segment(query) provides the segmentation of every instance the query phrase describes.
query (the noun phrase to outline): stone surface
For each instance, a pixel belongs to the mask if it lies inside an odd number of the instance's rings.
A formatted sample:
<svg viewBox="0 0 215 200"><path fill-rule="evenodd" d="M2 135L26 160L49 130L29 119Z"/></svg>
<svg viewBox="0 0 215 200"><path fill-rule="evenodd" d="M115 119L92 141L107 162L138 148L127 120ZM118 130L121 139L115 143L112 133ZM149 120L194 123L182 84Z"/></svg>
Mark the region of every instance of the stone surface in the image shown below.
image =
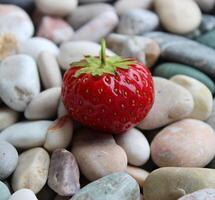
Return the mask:
<svg viewBox="0 0 215 200"><path fill-rule="evenodd" d="M98 56L99 56L100 49L100 45L96 43L88 41L75 41L71 42L67 42L61 45L60 48L60 52L58 56L58 61L63 70L67 70L72 62L76 62L79 61L84 58L85 55ZM110 56L116 55L114 53L107 49L106 52L107 55Z"/></svg>
<svg viewBox="0 0 215 200"><path fill-rule="evenodd" d="M54 0L35 0L36 5L38 10L45 14L50 15L62 16L66 16L72 12L77 6L78 2L77 0L60 0L62 1Z"/></svg>
<svg viewBox="0 0 215 200"><path fill-rule="evenodd" d="M176 75L185 75L196 79L200 81L208 87L213 94L215 91L215 85L212 79L205 74L198 70L190 66L176 63L164 63L162 64L157 66L153 72L154 77L155 76L158 76L169 79L170 78Z"/></svg>
<svg viewBox="0 0 215 200"><path fill-rule="evenodd" d="M157 77L154 77L155 95L155 102L151 110L144 120L137 126L141 129L146 130L147 130L159 128L164 126L175 121L188 117L191 113L193 109L194 105L193 98L190 92L181 86L166 79Z"/></svg>
<svg viewBox="0 0 215 200"><path fill-rule="evenodd" d="M71 196L78 192L80 188L80 184L79 182L80 176L78 166L75 158L72 153L64 149L57 149L52 153L49 171L48 179L48 183L49 187L53 189L57 194L64 196Z"/></svg>
<svg viewBox="0 0 215 200"><path fill-rule="evenodd" d="M31 148L39 146L42 146L45 142L47 130L50 125L53 122L49 121L36 121L32 122L20 122L13 125L7 128L1 132L0 136L0 140L4 140L7 141L13 145L18 148L25 149Z"/></svg>
<svg viewBox="0 0 215 200"><path fill-rule="evenodd" d="M80 170L85 177L92 181L100 178L109 174L116 172L120 172L125 170L127 165L127 157L125 152L120 146L116 144L112 136L107 134L101 133L86 129L78 130L78 134L75 135L73 141L72 152L76 158L79 166Z"/></svg>
<svg viewBox="0 0 215 200"><path fill-rule="evenodd" d="M117 200L121 199L126 200L139 200L140 196L140 194L139 187L137 183L132 177L125 173L115 173L110 175L109 175L102 178L96 181L91 183L83 188L78 193L73 196L70 200L82 200L86 199L101 200L109 200L109 199L113 200Z"/></svg>
<svg viewBox="0 0 215 200"><path fill-rule="evenodd" d="M212 112L210 116L206 122L215 130L215 98L213 101L213 107Z"/></svg>
<svg viewBox="0 0 215 200"><path fill-rule="evenodd" d="M151 155L153 160L158 166L163 167L169 166L180 167L203 167L207 165L213 158L215 154L215 149L214 145L215 141L215 133L213 129L207 124L199 120L190 119L187 119L177 122L166 127L160 132L156 135L151 144Z"/></svg>
<svg viewBox="0 0 215 200"><path fill-rule="evenodd" d="M27 105L32 99L32 98L38 94L40 90L40 86L39 77L36 64L34 60L30 57L26 55L14 55L8 57L3 60L0 66L0 90L1 98L4 102L6 104L11 108L17 111L24 111Z"/></svg>
<svg viewBox="0 0 215 200"><path fill-rule="evenodd" d="M195 0L198 4L200 6L201 10L205 12L209 12L213 10L215 6L215 1L213 0Z"/></svg>
<svg viewBox="0 0 215 200"><path fill-rule="evenodd" d="M58 48L54 43L47 39L39 37L34 37L29 39L24 42L23 42L19 45L18 52L22 54L26 54L33 57L36 60L41 52L45 51L48 52L52 53L55 56L57 56L59 52Z"/></svg>
<svg viewBox="0 0 215 200"><path fill-rule="evenodd" d="M0 108L0 131L1 131L15 123L18 119L18 115L19 117L18 113L13 110L9 109L10 108L2 107L4 108Z"/></svg>
<svg viewBox="0 0 215 200"><path fill-rule="evenodd" d="M139 129L132 128L125 133L121 135L119 135L115 137L117 144L121 146L125 151L127 155L128 161L131 165L138 166L140 166L144 164L148 161L150 154L150 149L149 144L143 133L138 130Z"/></svg>
<svg viewBox="0 0 215 200"><path fill-rule="evenodd" d="M0 181L0 191L1 197L0 195L0 200L8 200L11 195L11 194L7 186L7 185Z"/></svg>
<svg viewBox="0 0 215 200"><path fill-rule="evenodd" d="M196 191L201 189L208 188L215 188L215 173L213 169L197 168L173 168L168 167L166 168L161 168L152 172L147 178L144 184L144 198L147 200L174 200L179 198L185 195Z"/></svg>
<svg viewBox="0 0 215 200"><path fill-rule="evenodd" d="M55 57L52 53L46 52L41 52L43 53L39 54L37 61L38 64L38 68L42 83L45 89L61 86L62 82L62 77L58 63Z"/></svg>
<svg viewBox="0 0 215 200"><path fill-rule="evenodd" d="M214 200L215 198L215 189L203 189L198 191L197 191L193 193L186 195L185 196L180 198L179 200L193 200L191 199L198 200Z"/></svg>
<svg viewBox="0 0 215 200"><path fill-rule="evenodd" d="M192 94L194 102L194 107L192 113L188 116L191 118L202 120L207 120L210 115L211 115L213 104L213 97L209 89L203 84L197 80L193 78L183 75L177 75L173 77L170 80L180 85L185 88Z"/></svg>
<svg viewBox="0 0 215 200"><path fill-rule="evenodd" d="M155 9L156 11L159 15L161 22L164 27L164 28L170 32L178 34L185 34L190 32L194 30L200 25L201 21L201 13L199 8L195 1L191 0L170 0L172 1L166 0L155 0ZM183 12L180 11L183 10Z"/></svg>
<svg viewBox="0 0 215 200"><path fill-rule="evenodd" d="M47 180L48 176L48 171L50 160L48 153L43 149L41 148L34 148L32 149L24 152L20 154L19 159L19 161L16 169L12 177L12 186L14 191L16 191L23 188L27 188L32 190L35 194L39 192L44 186Z"/></svg>
<svg viewBox="0 0 215 200"><path fill-rule="evenodd" d="M8 200L21 200L25 199L32 200L38 200L34 193L30 190L28 189L21 189L19 190L12 195Z"/></svg>
<svg viewBox="0 0 215 200"><path fill-rule="evenodd" d="M72 38L74 32L72 28L67 22L60 18L51 17L47 16L44 16L41 20L40 24L38 29L37 36L46 38L56 43L57 44L59 44L63 42L68 41Z"/></svg>
<svg viewBox="0 0 215 200"><path fill-rule="evenodd" d="M67 116L64 116L59 118L52 123L48 129L44 146L48 151L54 151L55 149L62 148L67 148L69 145L71 141L73 133L73 123L71 119Z"/></svg>
<svg viewBox="0 0 215 200"><path fill-rule="evenodd" d="M140 35L146 32L149 32L154 30L158 27L159 23L159 19L157 15L151 11L139 9L132 9L130 10L121 16L117 30L117 32L121 34L134 35Z"/></svg>
<svg viewBox="0 0 215 200"><path fill-rule="evenodd" d="M98 42L103 38L109 34L116 26L118 23L118 18L117 14L113 11L109 10L111 11L107 11L99 15L93 19L77 30L72 38L72 40L87 40L91 41Z"/></svg>
<svg viewBox="0 0 215 200"><path fill-rule="evenodd" d="M61 93L61 88L59 87L54 87L56 88L52 88L45 90L35 97L32 100L28 105L25 110L24 114L26 118L27 119L34 120L51 119L55 117L57 113L57 110L60 97Z"/></svg>
<svg viewBox="0 0 215 200"><path fill-rule="evenodd" d="M202 33L203 33L213 30L215 27L215 16L211 15L208 15L204 14L202 18L202 21L199 28L201 32Z"/></svg>
<svg viewBox="0 0 215 200"><path fill-rule="evenodd" d="M18 159L18 155L17 151L12 145L7 142L3 141L0 140L0 180L4 180L5 179L11 175L15 169L17 165Z"/></svg>
<svg viewBox="0 0 215 200"><path fill-rule="evenodd" d="M33 35L34 31L34 27L32 22L30 18L26 12L21 8L17 6L13 5L5 4L7 5L1 4L0 5L0 34L3 33L12 33L17 39L21 41L25 40L29 38Z"/></svg>
<svg viewBox="0 0 215 200"><path fill-rule="evenodd" d="M205 45L215 49L215 41L214 43L215 35L215 31L213 28L213 30L206 33L197 38L197 41Z"/></svg>
<svg viewBox="0 0 215 200"><path fill-rule="evenodd" d="M136 59L142 63L146 64L148 66L153 66L155 62L156 62L160 55L160 49L158 44L154 41L150 39L145 37L133 36L127 36L119 34L115 34L113 33L107 37L107 46L117 54L121 56L126 58L131 57Z"/></svg>

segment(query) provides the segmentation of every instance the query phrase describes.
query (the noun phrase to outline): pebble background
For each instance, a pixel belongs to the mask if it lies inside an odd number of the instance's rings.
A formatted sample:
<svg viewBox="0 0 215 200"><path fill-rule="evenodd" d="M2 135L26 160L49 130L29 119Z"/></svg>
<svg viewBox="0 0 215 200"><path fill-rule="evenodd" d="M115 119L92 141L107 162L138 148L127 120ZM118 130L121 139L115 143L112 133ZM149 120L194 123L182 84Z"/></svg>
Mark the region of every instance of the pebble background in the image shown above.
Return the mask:
<svg viewBox="0 0 215 200"><path fill-rule="evenodd" d="M187 200L215 200L215 101L213 97L215 93L215 0L59 0L0 0L0 200ZM107 39L107 55L112 56L116 54L125 57L132 57L148 66L152 72L155 86L155 102L149 114L137 127L133 128L122 135L108 135L87 129L77 122L69 118L60 97L63 74L68 69L71 62L79 61L85 55L98 56L100 48L99 42L103 38Z"/></svg>

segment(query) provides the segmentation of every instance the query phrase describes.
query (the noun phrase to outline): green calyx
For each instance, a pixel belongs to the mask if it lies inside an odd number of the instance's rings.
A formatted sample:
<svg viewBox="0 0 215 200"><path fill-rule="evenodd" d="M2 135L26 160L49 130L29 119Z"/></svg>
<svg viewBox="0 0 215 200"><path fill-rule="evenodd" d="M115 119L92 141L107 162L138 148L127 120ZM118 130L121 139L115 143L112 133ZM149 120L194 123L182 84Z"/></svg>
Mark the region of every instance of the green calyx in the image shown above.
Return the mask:
<svg viewBox="0 0 215 200"><path fill-rule="evenodd" d="M105 73L114 75L116 72L117 68L124 69L129 69L131 64L135 64L138 62L133 59L124 59L118 56L108 57L105 52L106 48L105 40L102 40L101 45L100 57L87 56L82 60L78 62L75 62L71 64L71 67L80 67L82 68L75 73L75 77L78 77L83 74L91 74L94 76L100 76L104 74Z"/></svg>

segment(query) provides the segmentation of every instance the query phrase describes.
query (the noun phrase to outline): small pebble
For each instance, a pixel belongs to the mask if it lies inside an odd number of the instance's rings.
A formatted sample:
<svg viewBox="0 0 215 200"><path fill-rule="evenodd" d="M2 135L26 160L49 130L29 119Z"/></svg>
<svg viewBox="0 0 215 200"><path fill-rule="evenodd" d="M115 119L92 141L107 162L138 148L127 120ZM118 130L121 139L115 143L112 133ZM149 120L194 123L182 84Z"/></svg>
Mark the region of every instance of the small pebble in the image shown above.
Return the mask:
<svg viewBox="0 0 215 200"><path fill-rule="evenodd" d="M4 130L6 128L17 122L18 119L18 115L19 116L17 112L8 108L4 107L5 108L0 108L0 131Z"/></svg>
<svg viewBox="0 0 215 200"><path fill-rule="evenodd" d="M21 189L17 191L7 200L24 200L22 199L31 200L38 200L34 193L30 190L28 189Z"/></svg>
<svg viewBox="0 0 215 200"><path fill-rule="evenodd" d="M0 192L1 196L0 194L0 200L8 200L11 195L11 194L7 186L7 185L0 181Z"/></svg>

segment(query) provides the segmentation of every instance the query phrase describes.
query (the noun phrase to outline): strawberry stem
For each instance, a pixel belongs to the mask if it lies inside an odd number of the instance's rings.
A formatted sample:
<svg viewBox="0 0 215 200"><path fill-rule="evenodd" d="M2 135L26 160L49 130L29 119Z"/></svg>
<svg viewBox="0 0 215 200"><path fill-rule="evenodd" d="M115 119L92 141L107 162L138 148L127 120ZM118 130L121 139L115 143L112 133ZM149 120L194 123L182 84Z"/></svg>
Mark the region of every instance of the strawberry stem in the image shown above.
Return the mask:
<svg viewBox="0 0 215 200"><path fill-rule="evenodd" d="M101 63L101 67L106 65L106 43L104 39L102 39L101 44L100 57Z"/></svg>

